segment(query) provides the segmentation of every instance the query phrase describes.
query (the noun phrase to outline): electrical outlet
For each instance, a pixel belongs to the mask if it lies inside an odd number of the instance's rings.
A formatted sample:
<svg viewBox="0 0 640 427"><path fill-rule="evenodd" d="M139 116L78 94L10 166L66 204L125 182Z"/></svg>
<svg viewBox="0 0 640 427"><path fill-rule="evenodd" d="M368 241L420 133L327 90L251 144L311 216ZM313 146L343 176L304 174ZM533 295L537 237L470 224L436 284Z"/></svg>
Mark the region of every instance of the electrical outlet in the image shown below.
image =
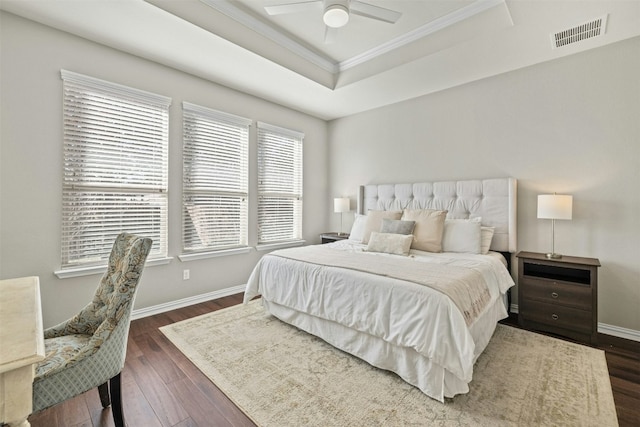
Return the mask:
<svg viewBox="0 0 640 427"><path fill-rule="evenodd" d="M185 269L184 271L183 269L183 280L189 280L190 278L190 271L189 269Z"/></svg>

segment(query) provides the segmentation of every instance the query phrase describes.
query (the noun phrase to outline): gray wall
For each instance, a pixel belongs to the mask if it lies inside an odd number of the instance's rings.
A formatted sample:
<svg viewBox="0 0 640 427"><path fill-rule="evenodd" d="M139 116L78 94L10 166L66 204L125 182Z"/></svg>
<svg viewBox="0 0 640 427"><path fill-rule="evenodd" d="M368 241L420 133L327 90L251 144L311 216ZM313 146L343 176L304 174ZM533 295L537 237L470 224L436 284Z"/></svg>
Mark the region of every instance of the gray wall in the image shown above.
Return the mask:
<svg viewBox="0 0 640 427"><path fill-rule="evenodd" d="M556 192L574 195L573 221L556 221L556 252L600 259L602 265L599 276L599 322L636 331L640 335L640 73L640 37L605 47L490 78L427 96L329 122L331 195L351 196L354 207L357 185L369 183L406 182L512 176L518 179L518 249L544 252L551 251L551 222L536 219L537 194ZM339 216L330 218L333 229L339 227Z"/></svg>
<svg viewBox="0 0 640 427"><path fill-rule="evenodd" d="M328 182L326 122L125 53L1 12L1 60L0 237L0 279L30 275L40 276L45 327L63 320L88 303L101 276L97 275L61 280L52 273L60 268L62 166L62 84L60 68L171 97L173 101L170 111L169 255L176 257L169 265L148 267L143 276L135 307L140 309L244 284L262 252L181 263L177 258L181 249L181 181L182 173L181 102L185 100L193 103L304 132L304 221L303 236L309 243L319 243L319 233L327 230ZM252 166L250 178L250 245L256 245L256 168ZM249 164L256 165L255 130L253 125ZM182 281L182 270L189 268L191 280Z"/></svg>

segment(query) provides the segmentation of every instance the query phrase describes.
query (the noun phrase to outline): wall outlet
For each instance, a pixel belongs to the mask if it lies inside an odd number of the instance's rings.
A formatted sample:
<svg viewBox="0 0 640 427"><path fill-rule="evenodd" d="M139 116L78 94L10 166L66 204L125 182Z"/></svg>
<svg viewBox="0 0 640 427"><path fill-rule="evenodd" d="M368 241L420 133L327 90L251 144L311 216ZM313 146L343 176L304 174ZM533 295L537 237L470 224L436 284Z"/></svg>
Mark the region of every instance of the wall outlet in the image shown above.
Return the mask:
<svg viewBox="0 0 640 427"><path fill-rule="evenodd" d="M189 280L190 278L190 271L189 269L185 269L184 271L183 269L183 280Z"/></svg>

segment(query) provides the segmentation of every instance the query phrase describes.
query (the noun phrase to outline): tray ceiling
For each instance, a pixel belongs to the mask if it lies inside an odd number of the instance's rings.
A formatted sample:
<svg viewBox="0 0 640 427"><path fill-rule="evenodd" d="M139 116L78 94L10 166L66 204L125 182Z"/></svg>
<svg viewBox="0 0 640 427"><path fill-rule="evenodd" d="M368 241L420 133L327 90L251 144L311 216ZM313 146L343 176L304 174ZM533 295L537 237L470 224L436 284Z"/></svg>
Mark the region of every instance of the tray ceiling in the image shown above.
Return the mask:
<svg viewBox="0 0 640 427"><path fill-rule="evenodd" d="M292 14L269 16L263 7L295 0L262 0L1 0L0 9L129 53L167 65L212 81L327 120L357 113L579 52L640 35L640 1L634 0L555 0L360 0L403 13L395 25L352 14L347 25L337 31L334 43L324 43L323 6ZM602 16L609 17L601 35L557 48L551 42L552 35Z"/></svg>

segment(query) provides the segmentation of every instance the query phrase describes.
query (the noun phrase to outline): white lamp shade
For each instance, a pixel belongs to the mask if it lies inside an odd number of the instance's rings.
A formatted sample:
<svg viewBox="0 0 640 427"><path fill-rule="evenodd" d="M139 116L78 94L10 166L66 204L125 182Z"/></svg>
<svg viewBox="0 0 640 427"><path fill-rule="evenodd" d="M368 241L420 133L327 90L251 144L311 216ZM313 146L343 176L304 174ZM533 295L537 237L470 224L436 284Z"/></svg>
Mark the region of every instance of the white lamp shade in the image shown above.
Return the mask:
<svg viewBox="0 0 640 427"><path fill-rule="evenodd" d="M334 198L334 212L337 213L349 212L350 210L350 199L348 198Z"/></svg>
<svg viewBox="0 0 640 427"><path fill-rule="evenodd" d="M551 195L538 195L537 219L551 219L572 220L572 195L558 195L555 194Z"/></svg>
<svg viewBox="0 0 640 427"><path fill-rule="evenodd" d="M348 23L349 19L349 13L348 8L340 4L334 4L327 7L324 13L323 18L324 23L328 26L334 28L339 28L344 26Z"/></svg>

